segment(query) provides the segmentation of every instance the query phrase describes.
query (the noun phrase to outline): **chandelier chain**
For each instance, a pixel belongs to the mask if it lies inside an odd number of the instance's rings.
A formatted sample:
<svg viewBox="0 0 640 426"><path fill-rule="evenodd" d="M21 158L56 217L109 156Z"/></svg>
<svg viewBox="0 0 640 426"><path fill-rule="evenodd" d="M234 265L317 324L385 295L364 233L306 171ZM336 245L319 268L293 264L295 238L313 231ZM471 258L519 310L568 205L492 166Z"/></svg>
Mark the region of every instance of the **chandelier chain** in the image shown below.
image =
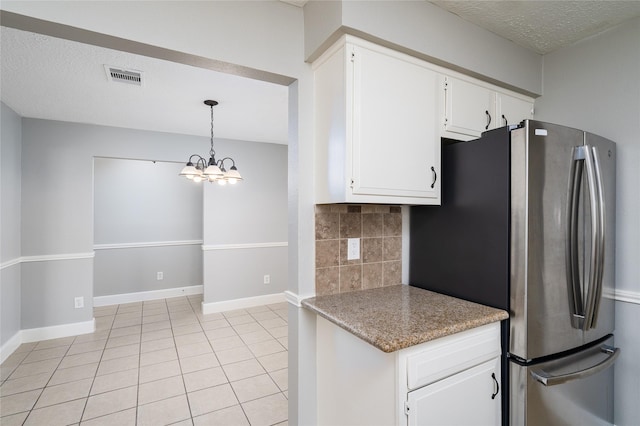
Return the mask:
<svg viewBox="0 0 640 426"><path fill-rule="evenodd" d="M215 151L213 147L214 129L214 123L213 110L213 106L210 107L211 113L211 141L210 156L213 157L215 156Z"/></svg>

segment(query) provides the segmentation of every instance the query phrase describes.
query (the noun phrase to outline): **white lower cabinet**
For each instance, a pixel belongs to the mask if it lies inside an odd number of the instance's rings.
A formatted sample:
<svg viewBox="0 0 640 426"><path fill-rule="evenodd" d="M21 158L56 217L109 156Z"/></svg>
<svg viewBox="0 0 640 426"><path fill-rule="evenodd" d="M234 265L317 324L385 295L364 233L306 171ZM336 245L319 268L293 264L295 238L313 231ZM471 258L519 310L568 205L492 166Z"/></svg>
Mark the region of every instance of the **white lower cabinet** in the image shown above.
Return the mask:
<svg viewBox="0 0 640 426"><path fill-rule="evenodd" d="M318 425L501 425L500 355L500 323L493 323L389 353L384 352L319 316L317 322L317 395Z"/></svg>

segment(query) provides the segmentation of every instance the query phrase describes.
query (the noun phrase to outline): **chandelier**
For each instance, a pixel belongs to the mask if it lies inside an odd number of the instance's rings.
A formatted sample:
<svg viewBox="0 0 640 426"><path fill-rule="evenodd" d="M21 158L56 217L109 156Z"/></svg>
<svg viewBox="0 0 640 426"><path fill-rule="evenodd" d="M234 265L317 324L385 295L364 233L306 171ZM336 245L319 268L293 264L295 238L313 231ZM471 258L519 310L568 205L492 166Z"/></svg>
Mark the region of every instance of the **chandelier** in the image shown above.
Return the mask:
<svg viewBox="0 0 640 426"><path fill-rule="evenodd" d="M243 179L235 166L235 161L230 157L226 157L216 161L213 140L213 106L218 105L218 102L214 100L205 100L204 104L210 107L211 111L211 133L209 159L208 161L203 157L197 154L191 155L186 165L182 170L179 175L196 182L200 182L206 180L210 182L216 182L221 185L234 184ZM225 161L230 161L232 164L228 171L225 169Z"/></svg>

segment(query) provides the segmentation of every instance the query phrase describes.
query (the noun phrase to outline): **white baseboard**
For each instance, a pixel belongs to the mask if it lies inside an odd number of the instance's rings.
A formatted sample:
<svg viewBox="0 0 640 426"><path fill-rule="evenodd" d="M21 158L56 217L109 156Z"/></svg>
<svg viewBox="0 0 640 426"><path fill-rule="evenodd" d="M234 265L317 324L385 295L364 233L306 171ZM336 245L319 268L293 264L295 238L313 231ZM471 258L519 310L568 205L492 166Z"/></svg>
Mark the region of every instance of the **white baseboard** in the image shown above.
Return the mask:
<svg viewBox="0 0 640 426"><path fill-rule="evenodd" d="M5 344L0 347L0 365L22 344L21 336L21 332L19 330L15 335L8 340Z"/></svg>
<svg viewBox="0 0 640 426"><path fill-rule="evenodd" d="M96 307L120 304L153 300L191 295L202 294L203 292L203 285L196 285L194 286L190 286L158 290L130 293L93 297L93 306Z"/></svg>
<svg viewBox="0 0 640 426"><path fill-rule="evenodd" d="M53 339L91 333L95 332L95 318L89 321L58 325L38 328L26 329L21 330L21 342L25 343Z"/></svg>
<svg viewBox="0 0 640 426"><path fill-rule="evenodd" d="M202 301L202 310L203 314L208 314L232 310L248 308L262 305L280 303L286 301L284 293L278 293L252 297L230 300L226 301L206 303Z"/></svg>

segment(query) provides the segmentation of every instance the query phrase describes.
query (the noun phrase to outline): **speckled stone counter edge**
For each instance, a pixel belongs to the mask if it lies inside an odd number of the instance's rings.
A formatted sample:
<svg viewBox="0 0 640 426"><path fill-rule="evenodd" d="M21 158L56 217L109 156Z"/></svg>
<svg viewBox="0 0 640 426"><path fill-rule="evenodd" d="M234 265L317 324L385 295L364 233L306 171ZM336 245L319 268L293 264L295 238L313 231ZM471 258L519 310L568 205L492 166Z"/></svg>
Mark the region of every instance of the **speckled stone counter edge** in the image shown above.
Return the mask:
<svg viewBox="0 0 640 426"><path fill-rule="evenodd" d="M509 318L505 311L406 285L392 286L310 298L302 301L303 306L381 350L385 352L392 352L442 337Z"/></svg>

